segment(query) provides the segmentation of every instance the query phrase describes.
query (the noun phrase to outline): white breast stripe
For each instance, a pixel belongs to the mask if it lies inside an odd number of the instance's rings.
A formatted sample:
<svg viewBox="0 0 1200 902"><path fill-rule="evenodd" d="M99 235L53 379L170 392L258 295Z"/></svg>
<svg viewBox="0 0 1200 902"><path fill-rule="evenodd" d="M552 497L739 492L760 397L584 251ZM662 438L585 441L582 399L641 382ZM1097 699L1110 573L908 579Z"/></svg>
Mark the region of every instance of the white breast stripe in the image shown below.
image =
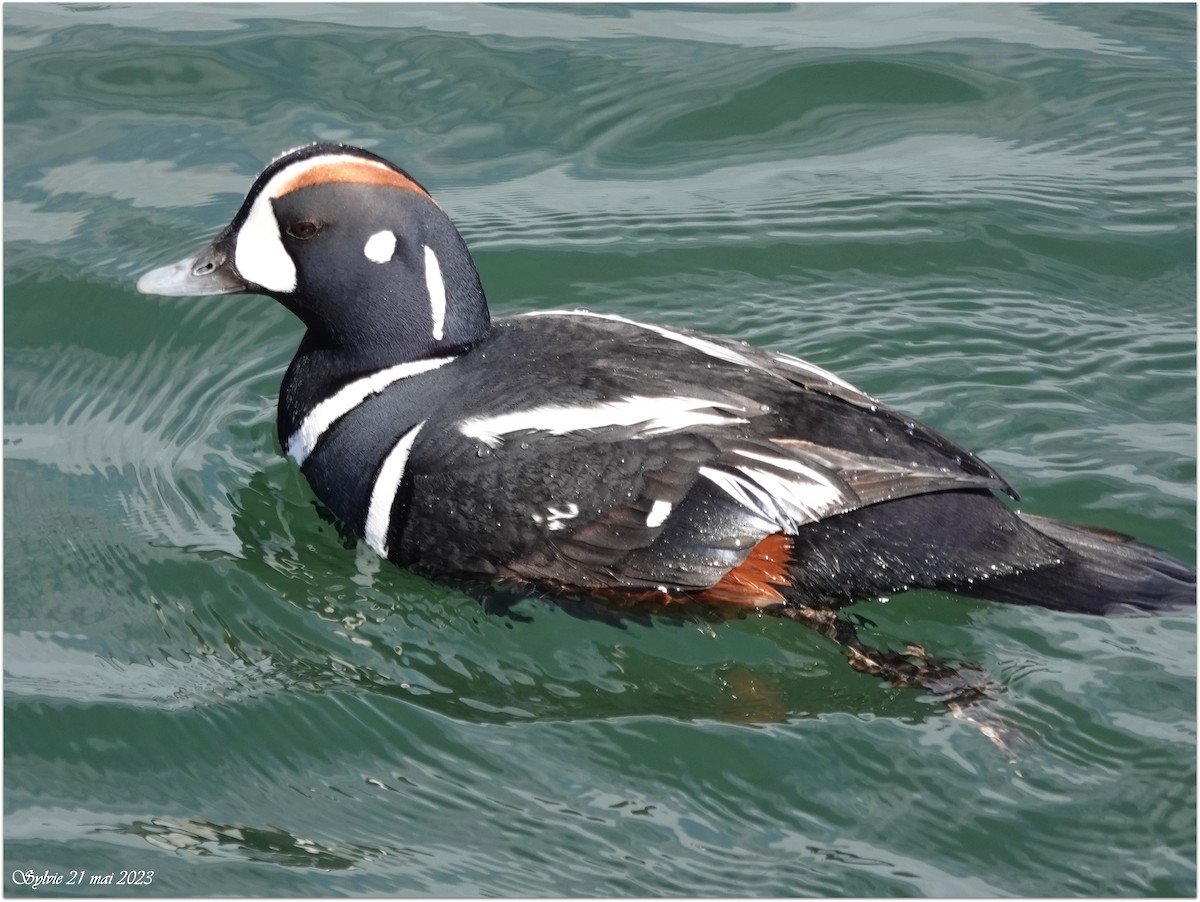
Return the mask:
<svg viewBox="0 0 1200 902"><path fill-rule="evenodd" d="M681 343L712 357L728 362L757 369L763 369L760 364L735 350L697 336L685 335L657 325L640 322L612 314L595 313L590 311L534 311L521 316L584 316L624 323L654 332L664 337Z"/></svg>
<svg viewBox="0 0 1200 902"><path fill-rule="evenodd" d="M388 552L387 541L391 518L391 513L412 446L426 421L422 421L402 436L385 458L372 490L364 532L364 538L368 545L385 558Z"/></svg>
<svg viewBox="0 0 1200 902"><path fill-rule="evenodd" d="M432 335L435 340L442 340L444 333L444 323L446 308L446 296L444 282L436 253L428 246L424 246L424 252L426 284L430 300L432 320Z"/></svg>
<svg viewBox="0 0 1200 902"><path fill-rule="evenodd" d="M560 436L569 432L616 426L642 425L641 432L646 435L664 434L702 425L729 425L748 422L742 418L719 413L717 409L744 412L742 408L715 400L681 397L653 397L633 396L614 402L600 403L590 407L578 407L549 405L490 417L474 417L461 422L458 429L465 435L496 448L501 443L504 435L524 431L538 431Z"/></svg>
<svg viewBox="0 0 1200 902"><path fill-rule="evenodd" d="M438 368L457 358L446 357L404 363L377 372L350 383L333 395L315 406L288 440L286 452L298 464L302 465L326 430L338 419L348 413L372 395L403 379Z"/></svg>

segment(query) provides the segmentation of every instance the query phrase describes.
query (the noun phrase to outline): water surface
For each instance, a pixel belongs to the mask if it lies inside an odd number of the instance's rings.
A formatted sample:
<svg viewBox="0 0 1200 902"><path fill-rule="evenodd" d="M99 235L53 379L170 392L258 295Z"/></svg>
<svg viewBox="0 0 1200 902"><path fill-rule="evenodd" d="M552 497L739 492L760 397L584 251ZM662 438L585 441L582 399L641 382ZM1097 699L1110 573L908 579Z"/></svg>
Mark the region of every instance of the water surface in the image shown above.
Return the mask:
<svg viewBox="0 0 1200 902"><path fill-rule="evenodd" d="M33 895L11 873L154 871L150 886L55 887L75 895L1192 895L1195 891L1195 616L1095 619L926 593L858 605L864 640L976 663L997 681L996 711L1025 738L1012 762L979 731L923 696L850 671L836 647L778 620L611 626L530 602L515 620L484 614L474 600L383 564L318 516L308 486L275 445L274 396L301 329L285 310L263 298L156 299L134 293L136 275L197 247L228 221L253 177L278 152L311 140L350 140L398 161L432 189L473 247L495 314L575 306L711 331L807 357L974 449L1022 490L1022 510L1126 531L1190 561L1195 555L1195 14L1193 6L1056 5L703 6L5 5L4 440L5 891Z"/></svg>

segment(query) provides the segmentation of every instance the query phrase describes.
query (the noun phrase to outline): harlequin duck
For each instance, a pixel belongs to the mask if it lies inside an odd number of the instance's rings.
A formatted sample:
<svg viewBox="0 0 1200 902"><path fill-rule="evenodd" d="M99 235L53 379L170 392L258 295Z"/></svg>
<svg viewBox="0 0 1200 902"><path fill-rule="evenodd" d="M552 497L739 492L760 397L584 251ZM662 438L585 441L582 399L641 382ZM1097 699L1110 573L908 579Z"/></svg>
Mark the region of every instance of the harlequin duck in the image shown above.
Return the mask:
<svg viewBox="0 0 1200 902"><path fill-rule="evenodd" d="M1017 494L997 472L973 454L816 366L798 358L695 332L584 310L548 310L492 321L468 247L444 211L410 174L369 151L345 145L316 144L286 153L262 171L230 225L198 255L145 274L136 286L144 293L187 296L251 291L274 297L308 328L284 378L278 408L278 439L323 502L381 555L434 578L600 597L616 604L635 598L804 615L920 586L1073 612L1147 611L1195 603L1195 571L1121 535L1014 512L996 494ZM846 639L826 618L824 632Z"/></svg>

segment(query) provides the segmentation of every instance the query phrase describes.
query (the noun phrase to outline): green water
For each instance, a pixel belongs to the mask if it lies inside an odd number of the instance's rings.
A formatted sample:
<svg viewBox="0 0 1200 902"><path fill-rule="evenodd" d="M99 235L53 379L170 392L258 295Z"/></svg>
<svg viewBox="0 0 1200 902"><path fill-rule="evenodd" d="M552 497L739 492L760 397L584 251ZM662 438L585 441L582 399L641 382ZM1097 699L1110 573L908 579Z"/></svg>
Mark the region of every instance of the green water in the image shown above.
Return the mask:
<svg viewBox="0 0 1200 902"><path fill-rule="evenodd" d="M263 298L155 299L134 293L136 275L193 249L226 223L260 166L282 150L314 139L355 141L400 162L433 190L473 247L495 313L575 306L711 331L805 356L978 451L1023 491L1022 510L1124 530L1190 561L1195 555L1196 167L1194 6L128 6L4 6L4 892L13 895L1194 895L1196 888L1195 615L1102 620L925 593L855 606L864 640L975 662L997 682L995 711L1024 738L1011 761L978 729L924 696L851 671L836 648L793 624L772 620L605 625L530 602L508 620L349 546L317 513L307 484L275 446L274 393L301 332L287 312ZM85 875L83 885L30 887L24 872ZM149 882L118 887L126 871Z"/></svg>

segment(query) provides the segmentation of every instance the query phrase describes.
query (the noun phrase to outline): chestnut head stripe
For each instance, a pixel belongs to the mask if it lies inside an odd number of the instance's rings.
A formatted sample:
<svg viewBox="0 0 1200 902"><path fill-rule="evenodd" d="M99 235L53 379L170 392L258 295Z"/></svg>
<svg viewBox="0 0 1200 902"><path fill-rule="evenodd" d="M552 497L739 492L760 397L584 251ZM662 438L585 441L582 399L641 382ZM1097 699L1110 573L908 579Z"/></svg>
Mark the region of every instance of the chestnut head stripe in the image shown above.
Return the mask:
<svg viewBox="0 0 1200 902"><path fill-rule="evenodd" d="M332 182L383 185L415 191L427 197L428 193L414 181L395 169L373 161L349 156L321 156L285 170L279 175L284 179L271 196L278 198L312 185Z"/></svg>

